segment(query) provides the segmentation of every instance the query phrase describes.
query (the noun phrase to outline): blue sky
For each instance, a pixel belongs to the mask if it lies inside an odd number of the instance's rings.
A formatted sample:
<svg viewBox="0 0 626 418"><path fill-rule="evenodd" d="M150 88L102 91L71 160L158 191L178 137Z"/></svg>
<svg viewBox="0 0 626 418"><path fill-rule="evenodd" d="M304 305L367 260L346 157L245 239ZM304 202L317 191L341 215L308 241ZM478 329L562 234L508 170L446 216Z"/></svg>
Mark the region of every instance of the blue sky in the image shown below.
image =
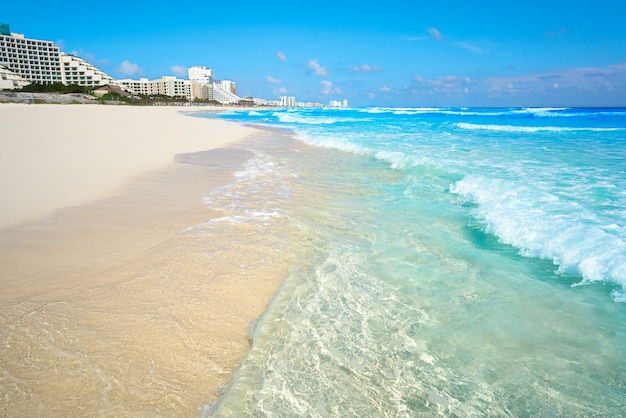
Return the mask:
<svg viewBox="0 0 626 418"><path fill-rule="evenodd" d="M321 101L348 99L353 106L626 106L626 2L619 0L589 2L573 1L528 0L510 3L501 1L387 1L375 2L346 0L301 2L293 1L189 1L146 4L142 2L109 0L98 10L83 2L67 1L52 9L49 2L30 1L27 8L11 1L0 9L0 22L9 23L12 31L34 38L54 41L65 51L81 56L116 78L156 78L166 75L187 76L183 69L197 64L214 69L217 78L236 81L239 95L275 99L282 95L293 95L300 101Z"/></svg>

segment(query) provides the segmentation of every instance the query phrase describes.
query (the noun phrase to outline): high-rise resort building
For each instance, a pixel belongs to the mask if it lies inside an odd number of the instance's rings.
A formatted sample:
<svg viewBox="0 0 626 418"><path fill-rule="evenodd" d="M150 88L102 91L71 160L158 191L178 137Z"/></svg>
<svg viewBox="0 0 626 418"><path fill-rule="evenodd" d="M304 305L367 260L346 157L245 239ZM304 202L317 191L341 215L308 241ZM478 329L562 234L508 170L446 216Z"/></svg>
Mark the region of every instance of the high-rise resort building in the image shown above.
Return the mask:
<svg viewBox="0 0 626 418"><path fill-rule="evenodd" d="M214 81L214 72L212 69L201 66L195 66L188 68L188 77L191 82L195 81L199 83L206 84L212 84Z"/></svg>
<svg viewBox="0 0 626 418"><path fill-rule="evenodd" d="M348 106L348 100L346 99L342 100L344 101L331 100L330 103L330 107L340 107L347 108Z"/></svg>
<svg viewBox="0 0 626 418"><path fill-rule="evenodd" d="M0 89L15 89L31 83L47 84L60 83L67 85L72 84L83 86L96 86L113 82L113 78L99 69L80 58L63 52L50 41L25 38L22 34L12 33L8 24L0 24Z"/></svg>
<svg viewBox="0 0 626 418"><path fill-rule="evenodd" d="M190 101L197 99L212 100L225 104L236 104L242 100L237 95L236 82L228 80L217 81L212 69L201 66L195 66L188 69L189 80L179 79L173 76L166 76L153 80L142 78L138 80L117 80L81 58L61 51L52 41L30 39L21 34L11 32L8 24L0 24L0 90L10 90L19 89L31 83L47 84L60 83L67 85L73 84L81 86L94 87L109 84L120 86L131 94L142 95L165 95L173 97L184 97Z"/></svg>
<svg viewBox="0 0 626 418"><path fill-rule="evenodd" d="M280 96L280 105L283 107L296 107L297 105L296 99L295 96Z"/></svg>
<svg viewBox="0 0 626 418"><path fill-rule="evenodd" d="M224 104L233 103L237 103L242 99L237 96L236 82L228 80L216 81L213 70L202 66L193 66L188 69L188 77L191 84L192 95L194 99L213 100Z"/></svg>

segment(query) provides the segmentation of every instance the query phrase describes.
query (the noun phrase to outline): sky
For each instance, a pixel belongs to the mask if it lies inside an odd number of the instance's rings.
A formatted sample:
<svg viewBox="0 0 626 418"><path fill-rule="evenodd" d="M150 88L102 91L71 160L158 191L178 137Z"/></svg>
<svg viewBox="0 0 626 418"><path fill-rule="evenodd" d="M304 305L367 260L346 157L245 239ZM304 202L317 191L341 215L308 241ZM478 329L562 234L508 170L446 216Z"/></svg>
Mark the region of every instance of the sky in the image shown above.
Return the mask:
<svg viewBox="0 0 626 418"><path fill-rule="evenodd" d="M150 2L107 0L98 10L83 2L67 1L55 9L47 1L31 0L26 7L14 1L0 7L0 22L10 24L11 31L33 38L53 41L64 51L80 56L116 78L159 78L167 74L187 78L186 69L197 64L213 69L217 79L236 81L239 95L274 100L283 95L295 96L298 101L348 100L351 106L463 106L496 107L505 106L626 107L626 0L575 1L527 0L518 2L486 1L395 1L340 0L332 1L218 1Z"/></svg>

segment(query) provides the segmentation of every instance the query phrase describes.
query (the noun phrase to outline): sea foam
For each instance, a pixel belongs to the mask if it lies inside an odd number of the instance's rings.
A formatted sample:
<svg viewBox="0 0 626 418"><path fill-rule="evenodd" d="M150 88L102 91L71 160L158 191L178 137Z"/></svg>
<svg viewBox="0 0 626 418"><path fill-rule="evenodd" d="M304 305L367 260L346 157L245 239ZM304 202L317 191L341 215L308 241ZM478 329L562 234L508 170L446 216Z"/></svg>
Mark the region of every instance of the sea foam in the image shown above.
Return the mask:
<svg viewBox="0 0 626 418"><path fill-rule="evenodd" d="M244 228L264 243L264 238L284 234L286 244L278 247L292 256L287 278L258 324L251 350L215 411L217 416L541 416L624 416L626 304L626 273L626 177L623 169L626 120L619 110L556 109L384 108L337 110L326 109L259 110L260 116L243 113L224 118L292 129L298 138L312 145L294 150L270 148L259 152L229 189L209 202L229 217L211 226Z"/></svg>
<svg viewBox="0 0 626 418"><path fill-rule="evenodd" d="M626 289L626 245L622 237L607 232L608 228L603 228L594 215L573 203L564 201L549 193L524 186L515 186L507 181L476 175L469 175L451 186L450 191L458 195L465 202L471 202L477 206L470 213L483 223L485 231L498 237L500 241L518 248L521 255L551 260L557 266L559 272L580 275L583 283L602 281L610 282L622 288L613 296L618 300Z"/></svg>
<svg viewBox="0 0 626 418"><path fill-rule="evenodd" d="M609 128L587 127L569 127L547 126L522 126L508 125L486 124L477 124L460 122L456 124L457 127L469 130L486 130L493 131L516 132L520 132L531 133L544 131L551 132L563 132L586 131L609 132L611 131L624 130L624 128Z"/></svg>

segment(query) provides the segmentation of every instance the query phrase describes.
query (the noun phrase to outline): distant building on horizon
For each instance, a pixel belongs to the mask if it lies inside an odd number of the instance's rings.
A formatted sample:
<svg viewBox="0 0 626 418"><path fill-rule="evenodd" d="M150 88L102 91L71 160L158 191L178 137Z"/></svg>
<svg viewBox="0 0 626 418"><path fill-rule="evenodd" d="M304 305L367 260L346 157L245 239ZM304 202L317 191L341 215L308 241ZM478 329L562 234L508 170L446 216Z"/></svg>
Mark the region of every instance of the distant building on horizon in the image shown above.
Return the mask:
<svg viewBox="0 0 626 418"><path fill-rule="evenodd" d="M212 101L216 101L223 104L228 104L239 103L242 99L237 94L236 82L229 80L223 80L219 81L215 80L215 75L212 69L201 66L193 66L188 69L188 77L191 84L191 94L193 99L199 99Z"/></svg>
<svg viewBox="0 0 626 418"><path fill-rule="evenodd" d="M141 78L137 80L129 79L117 80L111 84L118 84L133 94L142 95L166 95L172 97L183 97L190 101L198 99L202 100L215 101L224 104L235 104L242 100L236 93L236 82L228 80L215 81L213 70L207 68L202 66L193 66L188 69L189 80L179 79L174 76L164 76L159 79L150 80L146 78Z"/></svg>
<svg viewBox="0 0 626 418"><path fill-rule="evenodd" d="M306 108L323 107L322 103L316 102L303 102L297 101L295 96L280 96L278 101L271 101L259 99L255 99L255 104L265 106L289 107L291 108L295 107L300 108Z"/></svg>
<svg viewBox="0 0 626 418"><path fill-rule="evenodd" d="M50 41L27 38L22 34L12 33L8 24L0 24L0 70L0 88L10 90L20 88L31 83L48 84L61 83L66 85L73 84L81 86L96 86L115 82L114 78L81 58L63 52Z"/></svg>
<svg viewBox="0 0 626 418"><path fill-rule="evenodd" d="M280 106L285 107L296 107L297 105L295 96L280 96Z"/></svg>
<svg viewBox="0 0 626 418"><path fill-rule="evenodd" d="M330 107L338 107L347 108L348 106L348 100L346 99L342 100L344 101L332 100L329 102Z"/></svg>

